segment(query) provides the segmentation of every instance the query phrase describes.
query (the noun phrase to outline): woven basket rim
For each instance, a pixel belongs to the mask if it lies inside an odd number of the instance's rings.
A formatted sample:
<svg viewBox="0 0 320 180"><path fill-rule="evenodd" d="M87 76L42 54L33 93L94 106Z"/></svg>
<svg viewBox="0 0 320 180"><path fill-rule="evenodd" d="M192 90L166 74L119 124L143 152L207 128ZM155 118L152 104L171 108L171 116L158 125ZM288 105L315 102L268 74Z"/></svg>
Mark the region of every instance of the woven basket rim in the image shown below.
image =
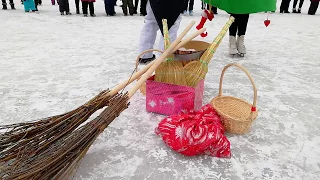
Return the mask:
<svg viewBox="0 0 320 180"><path fill-rule="evenodd" d="M246 101L242 99L231 96L218 96L214 98L213 98L210 103L213 108L220 114L222 114L222 115L227 117L228 119L232 119L232 120L240 122L251 122L255 120L257 116L257 111L258 111L257 109L254 113L253 111L253 116L251 117L254 117L250 120L237 118L231 116L227 114L222 111L221 111L215 106L215 102L217 99L230 98L234 99L238 101L240 101L251 106L254 106L250 103L249 103Z"/></svg>

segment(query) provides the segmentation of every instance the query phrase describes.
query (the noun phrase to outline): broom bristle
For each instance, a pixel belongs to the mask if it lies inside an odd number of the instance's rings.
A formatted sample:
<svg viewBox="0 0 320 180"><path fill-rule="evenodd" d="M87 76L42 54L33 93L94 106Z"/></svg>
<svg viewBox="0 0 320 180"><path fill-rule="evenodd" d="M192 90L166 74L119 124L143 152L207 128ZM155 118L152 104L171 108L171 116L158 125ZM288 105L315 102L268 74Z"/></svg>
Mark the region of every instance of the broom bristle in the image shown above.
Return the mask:
<svg viewBox="0 0 320 180"><path fill-rule="evenodd" d="M183 66L181 62L172 60L170 61L163 62L156 70L155 73L155 80L156 82L160 82L172 84L181 85L186 85L186 83Z"/></svg>
<svg viewBox="0 0 320 180"><path fill-rule="evenodd" d="M184 68L185 77L187 86L196 87L199 82L205 78L206 74L208 71L208 67L207 65L202 63L199 61L195 61L188 63Z"/></svg>
<svg viewBox="0 0 320 180"><path fill-rule="evenodd" d="M9 135L5 134L5 133L1 135L1 140L4 139L1 143L2 143L2 149L0 152L0 163L12 160L16 158L22 150L26 147L32 147L35 149L27 153L33 153L37 151L40 151L64 136L70 133L84 122L95 112L100 109L109 104L109 100L113 97L109 95L109 91L104 91L98 95L87 103L85 105L81 106L75 110L65 114L64 116L54 119L54 121L48 123L41 126L35 126L36 128L32 129L33 134L27 134L23 137L17 140L17 135L14 134L13 131ZM21 132L19 132L18 136L20 136ZM36 121L35 124L39 124ZM14 138L9 139L13 136ZM28 128L30 123L28 123Z"/></svg>
<svg viewBox="0 0 320 180"><path fill-rule="evenodd" d="M29 147L22 151L22 155L16 158L16 164L5 166L0 174L0 178L15 179L35 179L39 178L44 179L60 179L61 177L70 176L70 174L79 163L98 136L114 119L120 115L120 113L128 107L128 94L118 94L112 98L108 107L95 119L64 137L52 144L43 151L30 156L26 153L33 149Z"/></svg>

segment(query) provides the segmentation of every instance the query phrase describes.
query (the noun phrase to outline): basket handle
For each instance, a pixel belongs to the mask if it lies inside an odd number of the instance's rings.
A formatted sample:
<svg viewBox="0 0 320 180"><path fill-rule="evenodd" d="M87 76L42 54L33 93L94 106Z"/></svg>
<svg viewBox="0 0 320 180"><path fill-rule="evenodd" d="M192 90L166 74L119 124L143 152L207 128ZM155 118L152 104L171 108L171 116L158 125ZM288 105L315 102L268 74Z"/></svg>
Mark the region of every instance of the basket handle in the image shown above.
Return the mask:
<svg viewBox="0 0 320 180"><path fill-rule="evenodd" d="M229 65L225 66L223 70L220 78L219 91L219 96L222 96L223 92L222 94L222 84L224 75L226 71L229 67L234 66L239 68L246 73L246 74L250 80L252 84L254 93L253 104L251 111L253 112L256 111L257 94L257 90L253 79L249 72L243 67L241 65L234 63L230 64L227 64Z"/></svg>

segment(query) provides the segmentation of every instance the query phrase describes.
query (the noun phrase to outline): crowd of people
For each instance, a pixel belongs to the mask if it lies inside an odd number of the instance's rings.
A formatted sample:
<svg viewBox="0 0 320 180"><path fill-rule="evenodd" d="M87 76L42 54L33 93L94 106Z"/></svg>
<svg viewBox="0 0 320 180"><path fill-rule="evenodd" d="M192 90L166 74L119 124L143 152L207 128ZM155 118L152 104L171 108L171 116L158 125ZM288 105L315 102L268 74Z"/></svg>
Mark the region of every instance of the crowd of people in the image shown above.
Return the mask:
<svg viewBox="0 0 320 180"><path fill-rule="evenodd" d="M139 0L122 0L122 5L119 6L122 7L123 13L126 17L128 15L132 16L137 13L138 9ZM21 0L21 2L24 6L24 10L27 12L34 12L38 11L38 5L42 5L42 0ZM89 16L88 15L88 7L89 9L89 13L92 17L96 16L94 12L94 2L97 0L81 0L82 4L82 12L85 17ZM61 15L71 15L69 5L69 0L51 0L52 5L58 4ZM117 15L113 6L117 6L117 0L104 0L105 9L107 16L112 16ZM190 14L188 15L193 16L194 0L185 0L183 11L181 13L185 15ZM293 0L292 13L301 13L301 9L305 0ZM309 15L315 15L319 5L319 0L311 0L310 6L308 12ZM280 13L290 13L289 8L291 0L281 0ZM146 8L148 0L140 0L140 16L146 16L147 12ZM75 0L76 14L80 14L80 0ZM8 8L7 0L2 0L3 10L9 9ZM11 9L15 9L15 5L13 0L9 0L9 4ZM209 9L209 6L202 2L202 9ZM212 12L217 15L217 8L212 7Z"/></svg>
<svg viewBox="0 0 320 180"><path fill-rule="evenodd" d="M301 9L304 3L304 0L298 0L294 0L293 3L292 9L292 13L301 13ZM309 15L315 15L316 12L318 8L320 0L309 0L311 1L310 6L308 12ZM291 13L289 12L290 4L291 0L282 0L280 8L280 13ZM298 1L299 1L299 5L297 9L297 7Z"/></svg>
<svg viewBox="0 0 320 180"><path fill-rule="evenodd" d="M156 33L159 29L150 5L150 1L153 1L153 4L161 4L162 2L155 0L139 0L128 0L122 0L122 8L124 16L137 14L138 8L138 4L140 4L140 15L145 17L145 24L142 33L140 43L140 51L142 52L146 49L152 49L155 39ZM232 55L238 54L242 56L247 53L244 43L244 39L249 19L249 14L243 14L228 13L236 19L229 29L229 54ZM177 0L174 2L176 7L170 11L183 15L193 15L194 0ZM89 7L89 12L92 17L96 16L94 12L94 2L97 0L81 0L82 4L82 13L86 18L88 15L88 9ZM42 0L21 0L22 3L26 12L33 11L38 11L38 5L42 5ZM52 5L55 5L56 1L59 6L60 15L71 15L69 5L69 0L51 0ZM104 0L105 8L107 16L112 16L116 15L115 8L113 7L117 6L117 0ZM292 13L301 13L301 9L305 0L293 0ZM180 23L180 15L175 17L175 23L171 24L172 28L170 30L172 37L170 38L175 39L177 30ZM315 15L316 12L319 5L319 0L309 0L311 1L308 13L310 15ZM290 0L282 0L280 8L280 13L289 13ZM209 10L213 14L218 14L217 8L202 2L201 8ZM155 56L151 53L144 55L140 61L141 62L148 62L154 60ZM80 15L79 0L75 0L76 9L76 13ZM13 0L8 0L12 10L15 8ZM2 0L3 9L7 9L7 5L6 0ZM152 27L153 31L151 33L150 27ZM297 7L298 1L299 2L298 9ZM172 1L167 0L167 3ZM164 9L159 10L163 11Z"/></svg>

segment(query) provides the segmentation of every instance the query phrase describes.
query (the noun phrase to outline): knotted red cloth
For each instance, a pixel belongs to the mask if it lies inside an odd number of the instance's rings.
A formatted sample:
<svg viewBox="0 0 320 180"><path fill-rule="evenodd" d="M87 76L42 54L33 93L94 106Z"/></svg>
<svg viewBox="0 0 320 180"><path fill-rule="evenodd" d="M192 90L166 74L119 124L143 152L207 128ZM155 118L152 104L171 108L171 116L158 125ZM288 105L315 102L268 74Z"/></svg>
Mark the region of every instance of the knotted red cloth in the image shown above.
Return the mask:
<svg viewBox="0 0 320 180"><path fill-rule="evenodd" d="M231 158L230 143L224 135L225 130L222 124L219 116L209 103L208 105L204 106L198 111L190 111L177 115L173 115L168 117L164 119L159 123L157 128L155 129L155 133L161 136L164 142L171 148L175 151L184 155L188 156L192 156L201 154L205 154L216 157L223 158Z"/></svg>

